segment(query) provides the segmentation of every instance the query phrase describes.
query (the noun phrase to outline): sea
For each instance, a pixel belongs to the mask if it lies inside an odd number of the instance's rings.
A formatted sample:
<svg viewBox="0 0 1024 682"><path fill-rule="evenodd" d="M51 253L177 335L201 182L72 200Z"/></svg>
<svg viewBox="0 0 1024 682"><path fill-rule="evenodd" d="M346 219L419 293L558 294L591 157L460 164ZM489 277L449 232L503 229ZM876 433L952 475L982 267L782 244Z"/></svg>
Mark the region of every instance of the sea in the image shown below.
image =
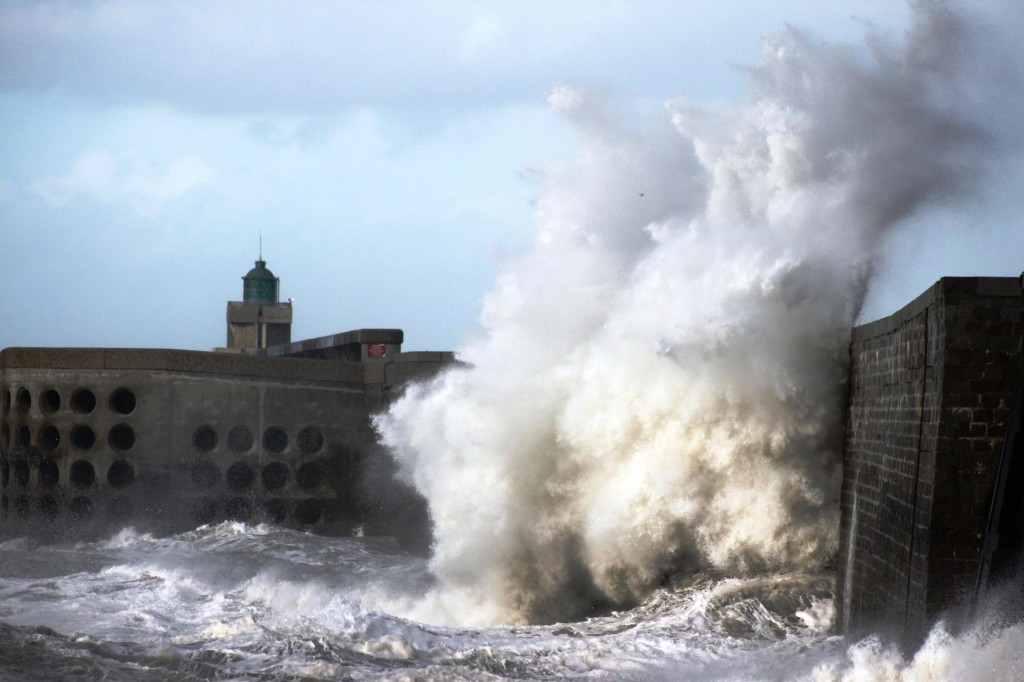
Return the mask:
<svg viewBox="0 0 1024 682"><path fill-rule="evenodd" d="M326 537L271 526L222 523L167 537L156 537L127 528L94 542L39 544L22 537L0 543L0 680L11 681L348 680L758 680L859 681L879 680L1018 681L1024 679L1024 624L994 617L952 635L940 621L917 651L903 652L895 642L873 634L853 639L834 634L834 577L830 574L771 574L741 578L695 574L659 588L634 609L602 613L576 622L472 627L432 624L405 617L434 587L426 559L405 553L391 538Z"/></svg>

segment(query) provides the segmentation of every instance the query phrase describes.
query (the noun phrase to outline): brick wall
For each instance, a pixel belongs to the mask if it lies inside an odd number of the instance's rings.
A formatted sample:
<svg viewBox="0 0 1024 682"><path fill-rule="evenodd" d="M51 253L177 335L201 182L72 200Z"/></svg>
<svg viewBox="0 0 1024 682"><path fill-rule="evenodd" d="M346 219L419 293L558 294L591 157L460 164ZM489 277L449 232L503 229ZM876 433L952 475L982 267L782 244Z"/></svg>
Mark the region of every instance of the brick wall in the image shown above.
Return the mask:
<svg viewBox="0 0 1024 682"><path fill-rule="evenodd" d="M842 495L841 550L839 569L839 624L843 630L888 623L901 629L919 629L967 593L974 583L1002 440L1002 431L1012 397L1020 335L1020 290L1017 278L944 278L906 307L889 317L854 329L852 338L849 400Z"/></svg>

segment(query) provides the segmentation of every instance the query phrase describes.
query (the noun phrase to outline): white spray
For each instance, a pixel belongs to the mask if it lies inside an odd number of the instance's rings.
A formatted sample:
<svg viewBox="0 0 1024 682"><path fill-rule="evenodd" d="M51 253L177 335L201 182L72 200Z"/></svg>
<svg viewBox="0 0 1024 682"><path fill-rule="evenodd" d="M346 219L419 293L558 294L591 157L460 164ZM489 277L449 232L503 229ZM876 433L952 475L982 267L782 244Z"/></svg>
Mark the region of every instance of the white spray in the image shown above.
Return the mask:
<svg viewBox="0 0 1024 682"><path fill-rule="evenodd" d="M728 111L701 111L679 100L669 103L666 116L640 131L624 129L592 97L567 87L555 88L549 103L574 121L582 137L581 159L546 169L546 193L536 208L537 240L531 252L505 266L480 316L487 333L458 352L468 367L447 372L430 384L414 387L376 422L404 477L428 499L436 536L432 562L443 612L423 617L467 622L565 619L583 616L594 603L625 604L641 597L672 571L711 569L734 572L816 568L836 553L843 387L849 332L864 297L880 237L922 204L967 190L988 139L973 121L960 78L969 31L963 20L939 5L918 5L915 25L898 45L871 36L867 48L822 45L793 29L766 43L761 63L749 71L754 91L750 103Z"/></svg>

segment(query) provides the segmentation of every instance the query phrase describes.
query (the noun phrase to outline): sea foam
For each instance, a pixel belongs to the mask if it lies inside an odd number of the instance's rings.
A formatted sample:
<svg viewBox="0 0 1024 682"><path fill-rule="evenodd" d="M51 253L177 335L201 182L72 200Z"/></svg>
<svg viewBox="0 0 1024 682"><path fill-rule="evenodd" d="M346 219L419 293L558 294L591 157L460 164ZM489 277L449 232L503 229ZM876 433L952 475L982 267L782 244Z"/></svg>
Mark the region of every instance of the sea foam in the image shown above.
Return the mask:
<svg viewBox="0 0 1024 682"><path fill-rule="evenodd" d="M869 32L863 45L829 45L793 28L766 41L761 61L749 69L751 96L744 104L710 111L677 98L645 124L627 125L599 98L568 85L554 88L548 102L575 125L580 138L580 157L544 169L544 196L535 204L536 238L531 251L505 263L481 310L482 334L457 351L465 365L411 389L375 422L404 479L426 497L435 529L431 568L438 579L435 620L466 622L566 620L588 615L593 608L634 604L672 573L708 569L739 575L768 570L815 570L836 554L843 394L850 330L859 313L884 236L924 206L973 195L1001 138L1000 117L986 113L976 78L999 45L979 39L985 25L940 3L915 3L913 26L897 41Z"/></svg>

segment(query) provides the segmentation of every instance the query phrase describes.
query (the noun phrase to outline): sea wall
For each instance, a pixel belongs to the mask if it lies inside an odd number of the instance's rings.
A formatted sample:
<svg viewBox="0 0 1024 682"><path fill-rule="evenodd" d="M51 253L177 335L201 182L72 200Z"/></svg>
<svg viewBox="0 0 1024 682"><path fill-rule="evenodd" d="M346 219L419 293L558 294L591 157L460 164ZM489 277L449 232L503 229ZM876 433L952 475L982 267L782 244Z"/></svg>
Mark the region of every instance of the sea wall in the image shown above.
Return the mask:
<svg viewBox="0 0 1024 682"><path fill-rule="evenodd" d="M0 535L81 536L128 524L166 534L220 521L270 522L322 533L397 532L388 525L394 513L378 493L370 505L363 486L367 467L381 468L368 460L378 456L371 417L410 381L428 377L450 361L450 354L393 353L382 363L169 350L44 348L10 348L0 351ZM399 497L393 505L414 506L415 501ZM390 484L377 473L376 486Z"/></svg>
<svg viewBox="0 0 1024 682"><path fill-rule="evenodd" d="M904 631L920 630L947 608L969 596L975 582L1009 406L1015 383L1021 333L1020 286L1017 278L944 278L894 315L853 329L851 345L850 389L841 499L841 550L838 581L839 627L845 631L887 624Z"/></svg>

